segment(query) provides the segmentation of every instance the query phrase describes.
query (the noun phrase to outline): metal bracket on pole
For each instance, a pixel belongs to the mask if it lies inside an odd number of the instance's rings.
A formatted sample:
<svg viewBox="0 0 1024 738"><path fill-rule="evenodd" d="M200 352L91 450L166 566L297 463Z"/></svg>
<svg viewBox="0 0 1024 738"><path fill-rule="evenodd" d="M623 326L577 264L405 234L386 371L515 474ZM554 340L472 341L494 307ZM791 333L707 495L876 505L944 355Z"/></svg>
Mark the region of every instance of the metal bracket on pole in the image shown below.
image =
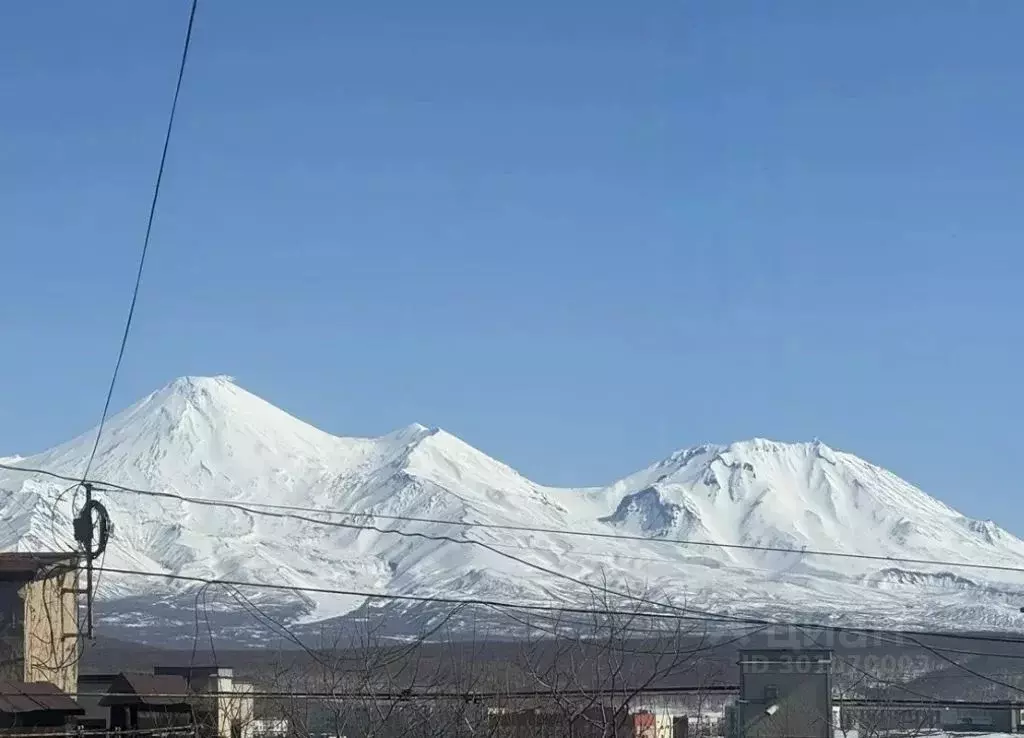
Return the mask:
<svg viewBox="0 0 1024 738"><path fill-rule="evenodd" d="M93 500L92 496L93 488L92 483L86 482L82 484L85 491L85 503L81 511L74 521L74 533L76 541L80 544L84 552L86 561L86 626L87 638L93 638L93 560L95 556L93 549L94 522L92 518Z"/></svg>

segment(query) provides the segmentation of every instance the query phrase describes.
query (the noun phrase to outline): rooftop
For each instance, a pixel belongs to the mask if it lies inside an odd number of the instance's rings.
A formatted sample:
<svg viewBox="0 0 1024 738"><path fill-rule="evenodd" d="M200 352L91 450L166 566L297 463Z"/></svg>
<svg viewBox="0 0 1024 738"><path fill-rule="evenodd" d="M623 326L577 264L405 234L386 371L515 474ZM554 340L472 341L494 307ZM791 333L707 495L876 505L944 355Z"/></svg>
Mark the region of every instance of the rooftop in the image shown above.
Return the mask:
<svg viewBox="0 0 1024 738"><path fill-rule="evenodd" d="M84 710L72 698L52 684L45 682L20 682L0 680L0 713L11 714L33 712L53 711L71 714L83 714Z"/></svg>
<svg viewBox="0 0 1024 738"><path fill-rule="evenodd" d="M100 705L104 706L130 704L142 705L148 707L168 707L188 704L188 687L183 677L175 675L163 675L122 673L113 681L106 696L100 700Z"/></svg>
<svg viewBox="0 0 1024 738"><path fill-rule="evenodd" d="M163 675L179 675L187 679L196 678L207 678L215 676L222 677L233 677L233 668L229 667L213 665L191 665L189 666L158 666L154 667L154 674Z"/></svg>
<svg viewBox="0 0 1024 738"><path fill-rule="evenodd" d="M80 556L74 552L0 552L0 580L25 579L32 579L42 572L55 566L62 565L77 567Z"/></svg>

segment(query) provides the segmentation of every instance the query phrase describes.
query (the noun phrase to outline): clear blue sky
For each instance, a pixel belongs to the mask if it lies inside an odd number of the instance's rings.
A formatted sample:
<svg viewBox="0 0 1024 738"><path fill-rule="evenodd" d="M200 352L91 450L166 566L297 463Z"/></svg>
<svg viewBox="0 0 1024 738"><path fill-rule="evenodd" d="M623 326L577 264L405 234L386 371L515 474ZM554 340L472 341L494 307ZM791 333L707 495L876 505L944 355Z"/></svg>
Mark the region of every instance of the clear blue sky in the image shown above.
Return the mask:
<svg viewBox="0 0 1024 738"><path fill-rule="evenodd" d="M541 482L564 484L607 482L689 444L755 437L823 440L883 464L975 517L992 517L1021 534L1022 349L1024 185L1023 2L1007 0L978 3L670 0L646 2L275 2L203 0L136 322L114 404L119 409L181 374L222 374L328 431L372 435L415 421L444 427ZM5 3L0 14L0 387L0 454L39 451L88 428L97 421L127 306L187 12L187 0L76 2Z"/></svg>

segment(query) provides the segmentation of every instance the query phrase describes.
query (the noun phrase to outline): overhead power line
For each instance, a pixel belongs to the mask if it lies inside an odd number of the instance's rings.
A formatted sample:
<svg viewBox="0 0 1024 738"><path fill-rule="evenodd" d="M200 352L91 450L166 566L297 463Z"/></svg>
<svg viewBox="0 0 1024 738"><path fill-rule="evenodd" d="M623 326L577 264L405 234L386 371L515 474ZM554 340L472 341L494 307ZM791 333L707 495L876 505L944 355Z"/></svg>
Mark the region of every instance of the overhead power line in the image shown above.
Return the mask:
<svg viewBox="0 0 1024 738"><path fill-rule="evenodd" d="M112 573L162 578L209 585L214 584L237 587L247 587L302 592L347 595L365 598L460 605L479 605L492 607L570 613L617 615L667 619L676 619L770 627L808 628L827 631L865 635L887 634L946 638L1001 643L1024 643L1024 639L1014 639L922 630L906 631L823 625L819 623L776 621L758 618L717 613L654 601L586 582L497 550L481 541L337 522L319 520L295 514L255 509L246 505L203 498L193 498L175 493L139 489L97 480L94 485L103 490L174 499L184 502L238 510L249 513L301 520L312 523L358 530L372 530L382 533L467 545L477 545L511 560L567 580L585 589L601 592L625 600L635 601L680 614L672 615L665 612L643 612L529 605L478 599L465 599L407 595L392 595L360 591L215 579L167 573L116 569L106 569ZM59 479L65 479L64 475L43 470L0 464L0 468L27 473L36 473ZM939 565L958 566L957 562L927 562ZM988 656L993 654L977 653L971 655ZM314 508L305 508L313 512L321 512Z"/></svg>
<svg viewBox="0 0 1024 738"><path fill-rule="evenodd" d="M128 569L107 568L108 573L210 585L219 585L296 593L342 595L374 600L465 606L483 606L499 609L638 618L672 621L714 622L720 624L759 626L770 628L784 628L841 633L871 637L933 638L992 643L1024 645L1024 638L1013 638L994 635L966 634L916 629L885 629L791 621L777 621L761 618L710 613L679 607L682 612L654 612L639 610L575 607L567 605L546 605L503 601L480 598L462 598L433 595L419 595L371 592L359 590L203 577L199 576ZM981 656L990 656L994 654L977 653Z"/></svg>
<svg viewBox="0 0 1024 738"><path fill-rule="evenodd" d="M1007 681L985 674L966 665L949 656L945 655L941 650L920 642L917 638L910 637L909 640L954 667L970 675L990 683L1010 690L1019 694L1024 694L1024 688Z"/></svg>
<svg viewBox="0 0 1024 738"><path fill-rule="evenodd" d="M72 732L67 730L53 731L9 732L3 732L4 738L77 738L87 736L102 736L106 738L110 736L110 729L83 729L79 727ZM195 726L189 725L187 726L170 726L151 729L132 730L133 736L156 736L156 738L172 738L176 736L182 738L195 738ZM25 697L24 693L16 692L10 693L0 692L0 697ZM86 697L93 696L103 698L103 694L92 695L82 692L78 696Z"/></svg>
<svg viewBox="0 0 1024 738"><path fill-rule="evenodd" d="M72 507L76 506L78 487L85 488L86 503L81 512L82 526L80 535L78 520L75 527L76 538L85 552L86 586L86 631L91 638L93 630L92 604L103 568L105 544L98 550L92 550L93 507L99 512L101 521L105 520L106 512L101 504L95 506L91 496L91 489L88 479L100 446L132 326L151 238L171 139L191 41L198 0L192 0L172 101L164 134L160 159L152 191L146 226L130 301L114 366L105 396L104 402L94 441L73 498ZM93 578L95 558L100 558L95 584ZM53 502L54 520L61 497L57 497Z"/></svg>
<svg viewBox="0 0 1024 738"><path fill-rule="evenodd" d="M167 166L167 152L171 144L171 135L174 131L174 120L178 110L178 99L181 95L181 84L184 78L193 28L196 24L196 11L200 0L192 0L188 13L188 21L178 63L178 72L164 136L164 143L160 153L160 161L153 187L153 195L145 224L145 229L129 305L117 357L103 404L96 433L81 482L86 490L86 508L83 512L88 525L92 525L91 490L87 485L88 480L111 408L111 403L121 370L135 313L139 290L142 285L142 273L145 268L145 259L150 251L150 243L157 214L157 204L160 200L160 189L164 179L164 171ZM105 545L99 555L99 565L94 584L92 579L94 553L86 550L87 590L87 633L92 637L92 602L99 585L106 553ZM102 518L106 515L105 510L99 506ZM91 541L91 531L88 535Z"/></svg>
<svg viewBox="0 0 1024 738"><path fill-rule="evenodd" d="M170 492L141 489L100 480L90 480L96 488L109 492L121 492L160 498L172 499L191 504L238 509L252 514L276 517L290 517L315 524L362 529L367 527L286 514L299 513L451 526L456 527L547 534L566 537L575 537L700 547L860 560L1018 573L1024 573L1024 566L887 556L803 548L793 548L717 542L672 538L656 538L635 535L505 524L450 520L412 516L388 515L368 512L253 502L237 503ZM76 478L42 469L0 464L0 468L11 471L47 476L55 479L78 482Z"/></svg>
<svg viewBox="0 0 1024 738"><path fill-rule="evenodd" d="M915 635L902 634L903 642L885 638L880 638L883 642L899 646L906 646L908 641L961 671L994 685L1008 689L1019 694L1024 694L1024 689L1012 683L999 678L994 675L984 673L961 663L946 653L954 653L965 654L977 656L993 656L989 654L937 647L922 643ZM837 657L846 662L848 666L864 675L881 682L890 687L897 688L919 697L932 698L932 696L923 694L900 682L891 680L887 680L857 666L853 662Z"/></svg>
<svg viewBox="0 0 1024 738"><path fill-rule="evenodd" d="M178 69L176 83L164 137L161 155L152 194L144 237L131 299L115 364L106 396L94 444L81 479L82 484L86 482L97 453L122 363L131 329L150 243L166 162L191 41L198 0L192 0L188 23Z"/></svg>
<svg viewBox="0 0 1024 738"><path fill-rule="evenodd" d="M321 521L294 513L280 513L269 511L258 511L240 504L224 502L214 506L250 513L281 518L295 519L311 523L360 531L370 530L383 534L460 545L469 545L481 548L505 559L542 573L568 582L586 590L600 592L609 596L638 602L667 610L699 614L715 618L713 614L654 600L628 592L622 592L607 586L588 582L529 560L518 557L492 546L485 542L467 538L457 538L452 536L430 534L417 531L406 531L364 524L359 525L334 521ZM152 493L158 497L164 493Z"/></svg>
<svg viewBox="0 0 1024 738"><path fill-rule="evenodd" d="M458 538L447 535L430 534L417 531L407 531L368 524L359 525L337 521L324 521L296 513L260 510L238 503L209 500L205 498L191 498L173 493L136 490L119 485L111 485L111 489L122 492L160 497L167 497L194 503L272 517L294 519L310 523L361 531L371 530L383 534L440 542L475 546L523 566L570 583L587 590L600 592L617 598L628 599L659 608L721 619L730 617L694 608L681 607L672 603L658 601L583 580L501 550L485 542L469 538Z"/></svg>
<svg viewBox="0 0 1024 738"><path fill-rule="evenodd" d="M722 622L723 620L698 613L650 612L611 608L590 608L565 605L553 605L531 604L527 602L512 602L482 598L463 598L434 595L422 595L383 593L338 588L200 577L200 576L138 570L112 568L108 566L107 573L187 582L212 586L243 587L275 591L285 591L297 594L324 594L357 597L370 600L396 601L423 604L437 604L457 606L476 606L529 611L608 616L623 616L654 619L706 622L711 621ZM723 622L733 623L730 618ZM742 622L738 624L760 624Z"/></svg>
<svg viewBox="0 0 1024 738"><path fill-rule="evenodd" d="M242 695L265 699L324 700L417 701L461 701L470 702L553 698L552 690L465 691L417 688L408 690L319 692L309 691L251 691L242 693L221 691L199 692L166 692L146 694L152 698L189 700L216 697L236 697ZM864 707L876 706L895 709L956 707L978 709L1024 708L1024 702L1007 700L969 700L932 697L917 699L837 697L832 700L837 705ZM633 696L659 696L683 694L709 695L713 694L728 695L741 691L738 685L723 685L664 687L633 687L625 685L617 688L574 688L570 695L580 699ZM137 697L136 693L78 692L74 696L87 698L118 697ZM140 734L172 734L177 731L192 731L190 726L186 728L164 727L131 732ZM4 734L5 738L36 738L48 736L68 736L68 732ZM87 731L76 732L72 735L109 735L109 731ZM0 692L0 697L17 696L21 694Z"/></svg>
<svg viewBox="0 0 1024 738"><path fill-rule="evenodd" d="M249 691L241 694L262 699L327 700L413 701L461 701L470 702L553 698L552 690L461 691L416 688L407 690L318 692L310 691ZM899 709L956 707L978 709L1024 708L1024 702L1005 700L970 700L933 697L917 699L837 697L832 700L837 705ZM687 694L708 695L729 695L739 693L739 685L717 685L684 687L623 686L614 688L574 688L570 696L582 699L635 696L663 696ZM185 700L218 697L237 698L240 693L220 691L200 692L166 692L147 694L151 698ZM137 697L136 693L78 692L75 696L88 698L117 697ZM165 727L131 732L140 734L169 734L192 730L190 726L186 728ZM4 734L6 738L11 734L16 738L37 738L41 736L69 736L67 732ZM73 735L109 735L109 731L87 731L74 732ZM0 696L19 696L19 693L6 693L0 692Z"/></svg>
<svg viewBox="0 0 1024 738"><path fill-rule="evenodd" d="M420 687L402 690L376 691L343 690L335 691L285 691L277 690L236 692L226 691L172 692L147 693L146 697L165 699L198 699L216 697L253 697L266 699L339 700L375 700L379 701L444 700L473 702L485 700L552 698L552 690L472 690L432 689ZM620 687L594 688L579 687L572 690L571 696L581 698L628 696L638 692L651 695L694 694L735 694L740 688L734 685L681 686L675 687L630 687L625 685ZM98 698L107 697L138 697L137 693L89 692L71 693L78 697ZM21 693L0 692L0 696L17 696Z"/></svg>

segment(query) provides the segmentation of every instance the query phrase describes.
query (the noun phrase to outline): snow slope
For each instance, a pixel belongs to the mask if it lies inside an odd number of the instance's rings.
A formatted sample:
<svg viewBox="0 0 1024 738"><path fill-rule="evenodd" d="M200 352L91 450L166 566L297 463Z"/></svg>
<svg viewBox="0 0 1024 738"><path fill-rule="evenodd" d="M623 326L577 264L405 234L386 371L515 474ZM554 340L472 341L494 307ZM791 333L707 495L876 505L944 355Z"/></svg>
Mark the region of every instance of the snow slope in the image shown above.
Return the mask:
<svg viewBox="0 0 1024 738"><path fill-rule="evenodd" d="M359 530L131 494L102 494L116 527L106 560L107 567L382 593L431 594L524 601L588 603L594 595L577 581L652 593L704 609L777 618L791 614L829 620L939 624L967 628L1019 627L1017 592L1024 576L1011 572L896 561L901 558L1024 567L1024 543L993 523L969 519L888 472L818 442L788 444L762 440L687 449L605 488L563 489L540 486L442 430L412 425L379 438L338 438L302 422L237 386L230 377L178 379L109 420L90 476L127 486L242 503L265 503L450 521L434 523L371 520L385 531ZM47 478L0 470L0 550L42 550L69 540L73 494ZM191 589L187 583L104 573L100 596L144 612L132 624L150 623L170 596ZM93 431L53 449L17 460L20 465L80 475L95 437ZM351 610L363 601L359 596L305 595L299 603L306 619L325 618ZM487 529L455 524L462 522L593 532L604 537ZM868 560L812 555L814 549L894 559ZM326 520L366 524L366 517L316 515ZM491 548L432 538L440 536L485 542ZM781 548L790 552L764 552L742 546ZM391 527L429 537L397 536ZM607 534L645 537L643 541L615 539Z"/></svg>

